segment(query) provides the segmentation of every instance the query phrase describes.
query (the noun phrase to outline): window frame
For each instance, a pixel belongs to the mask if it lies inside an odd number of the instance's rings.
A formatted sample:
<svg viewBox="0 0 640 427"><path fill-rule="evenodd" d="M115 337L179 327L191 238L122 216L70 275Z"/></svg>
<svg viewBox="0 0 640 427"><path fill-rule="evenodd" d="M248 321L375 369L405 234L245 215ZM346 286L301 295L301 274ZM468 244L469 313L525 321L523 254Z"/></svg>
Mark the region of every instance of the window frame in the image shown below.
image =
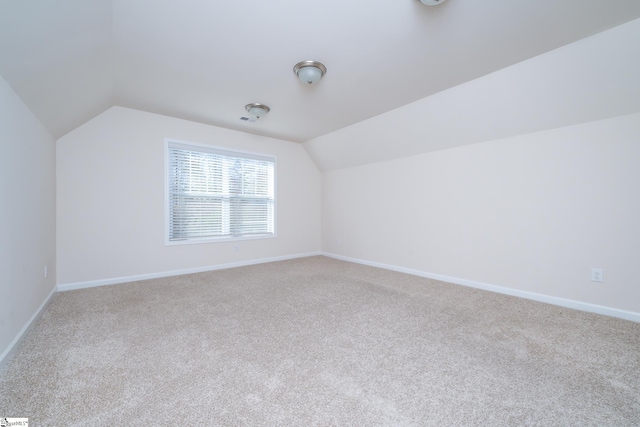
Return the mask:
<svg viewBox="0 0 640 427"><path fill-rule="evenodd" d="M206 144L181 140L173 138L164 138L164 220L163 224L164 228L164 242L165 246L215 243L252 240L265 239L269 239L277 237L277 157L274 155ZM254 157L268 159L273 161L273 233L267 234L238 235L234 236L218 236L196 237L170 240L170 199L169 154L170 144L182 145L186 149L200 150L206 152L216 151L220 154L225 155L250 158Z"/></svg>

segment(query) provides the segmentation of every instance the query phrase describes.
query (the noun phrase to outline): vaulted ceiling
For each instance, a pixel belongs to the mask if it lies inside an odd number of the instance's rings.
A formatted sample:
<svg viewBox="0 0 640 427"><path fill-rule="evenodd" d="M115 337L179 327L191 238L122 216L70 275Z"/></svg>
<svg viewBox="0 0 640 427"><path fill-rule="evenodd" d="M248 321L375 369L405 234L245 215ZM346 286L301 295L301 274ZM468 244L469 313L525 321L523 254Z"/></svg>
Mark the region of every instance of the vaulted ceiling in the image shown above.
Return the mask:
<svg viewBox="0 0 640 427"><path fill-rule="evenodd" d="M524 1L502 0L479 1L451 0L430 8L415 0L376 1L352 0L327 0L320 2L297 0L248 1L160 0L4 0L0 1L0 73L56 139L114 105L128 107L296 142L306 141L394 109L567 44L640 17L640 0L550 0ZM327 74L316 86L303 86L291 71L296 62L312 59L326 64ZM245 105L253 101L269 105L272 113L254 124L241 121Z"/></svg>

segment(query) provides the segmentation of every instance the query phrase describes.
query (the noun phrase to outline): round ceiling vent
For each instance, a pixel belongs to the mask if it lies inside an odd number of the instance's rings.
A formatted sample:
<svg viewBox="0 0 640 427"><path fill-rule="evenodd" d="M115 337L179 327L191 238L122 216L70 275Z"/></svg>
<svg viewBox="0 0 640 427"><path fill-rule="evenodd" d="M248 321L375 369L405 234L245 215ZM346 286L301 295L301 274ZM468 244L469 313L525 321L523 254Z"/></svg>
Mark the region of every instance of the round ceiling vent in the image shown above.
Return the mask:
<svg viewBox="0 0 640 427"><path fill-rule="evenodd" d="M421 2L422 3L429 6L434 6L442 3L446 1L447 0L420 0Z"/></svg>

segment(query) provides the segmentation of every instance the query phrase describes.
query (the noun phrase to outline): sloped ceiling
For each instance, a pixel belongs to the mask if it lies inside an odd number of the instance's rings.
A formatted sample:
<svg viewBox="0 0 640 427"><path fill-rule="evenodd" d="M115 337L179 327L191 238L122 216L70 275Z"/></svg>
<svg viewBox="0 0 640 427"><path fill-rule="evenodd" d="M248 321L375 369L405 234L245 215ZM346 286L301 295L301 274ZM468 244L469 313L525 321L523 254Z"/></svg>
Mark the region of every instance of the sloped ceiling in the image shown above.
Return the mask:
<svg viewBox="0 0 640 427"><path fill-rule="evenodd" d="M415 155L429 152L580 124L640 112L640 18L537 56L374 117L307 141L302 144L321 171L338 169Z"/></svg>
<svg viewBox="0 0 640 427"><path fill-rule="evenodd" d="M3 0L0 4L0 73L57 139L113 105L118 105L296 142L307 141L395 109L527 59L640 17L640 0L605 2L600 0L476 1L452 0L431 8L415 0L369 2L364 0L311 2L296 0L251 1L153 0ZM329 68L326 76L317 86L305 87L293 75L292 66L307 58L323 62ZM270 105L272 112L258 123L243 123L244 105L253 101Z"/></svg>

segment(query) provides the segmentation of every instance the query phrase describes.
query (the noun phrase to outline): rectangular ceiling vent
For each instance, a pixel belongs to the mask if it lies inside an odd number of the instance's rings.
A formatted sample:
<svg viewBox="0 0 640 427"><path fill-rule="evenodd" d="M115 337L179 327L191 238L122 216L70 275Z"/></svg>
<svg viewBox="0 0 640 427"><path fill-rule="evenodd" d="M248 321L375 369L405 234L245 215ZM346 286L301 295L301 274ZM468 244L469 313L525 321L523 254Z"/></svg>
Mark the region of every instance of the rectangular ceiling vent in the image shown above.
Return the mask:
<svg viewBox="0 0 640 427"><path fill-rule="evenodd" d="M255 118L243 117L241 117L240 120L250 122L248 123L253 123L257 121Z"/></svg>

